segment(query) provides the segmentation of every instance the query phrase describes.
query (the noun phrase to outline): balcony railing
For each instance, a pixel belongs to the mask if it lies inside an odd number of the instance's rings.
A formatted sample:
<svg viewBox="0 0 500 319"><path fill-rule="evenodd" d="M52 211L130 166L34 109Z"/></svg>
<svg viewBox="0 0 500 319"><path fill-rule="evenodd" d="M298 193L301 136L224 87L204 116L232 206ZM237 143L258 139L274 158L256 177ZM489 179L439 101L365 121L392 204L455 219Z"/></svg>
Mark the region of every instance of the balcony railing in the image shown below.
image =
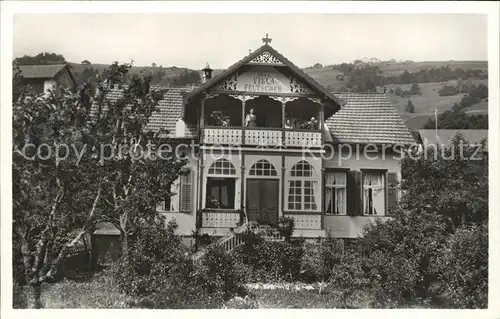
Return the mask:
<svg viewBox="0 0 500 319"><path fill-rule="evenodd" d="M321 132L296 131L285 131L285 146L304 146L317 147L321 147L322 143L322 139Z"/></svg>
<svg viewBox="0 0 500 319"><path fill-rule="evenodd" d="M242 221L242 217L240 211L235 210L219 209L204 209L201 212L200 220L201 218L201 227L214 228L233 228L237 227L237 224Z"/></svg>
<svg viewBox="0 0 500 319"><path fill-rule="evenodd" d="M203 130L203 143L208 144L241 145L248 145L257 146L261 145L274 146L303 147L303 146L316 147L321 147L322 143L322 135L320 131L299 130L287 129L271 129L267 128L257 129L227 128L210 127Z"/></svg>
<svg viewBox="0 0 500 319"><path fill-rule="evenodd" d="M286 217L290 217L294 219L294 228L297 229L314 229L318 230L322 228L321 221L321 215L319 214L285 214Z"/></svg>
<svg viewBox="0 0 500 319"><path fill-rule="evenodd" d="M242 143L242 128L205 128L203 134L203 142L207 144L220 144L241 145Z"/></svg>
<svg viewBox="0 0 500 319"><path fill-rule="evenodd" d="M255 129L245 129L245 145L276 145L280 146L283 142L283 133L281 129L277 130Z"/></svg>

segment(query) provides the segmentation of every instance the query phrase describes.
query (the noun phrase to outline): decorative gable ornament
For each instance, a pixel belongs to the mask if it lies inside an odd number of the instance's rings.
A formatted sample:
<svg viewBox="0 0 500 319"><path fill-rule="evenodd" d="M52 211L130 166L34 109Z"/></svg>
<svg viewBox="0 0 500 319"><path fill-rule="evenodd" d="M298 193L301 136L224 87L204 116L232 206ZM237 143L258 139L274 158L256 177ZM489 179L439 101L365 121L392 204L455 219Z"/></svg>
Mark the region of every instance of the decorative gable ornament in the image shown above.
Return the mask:
<svg viewBox="0 0 500 319"><path fill-rule="evenodd" d="M212 90L214 92L221 92L233 91L253 93L254 92L258 93L305 94L313 94L313 91L309 87L305 81L301 81L293 76L283 74L272 66L260 66L253 66L243 73L240 74L236 73L227 78L221 83L215 86Z"/></svg>
<svg viewBox="0 0 500 319"><path fill-rule="evenodd" d="M271 64L280 65L284 65L280 60L273 55L267 51L266 51L261 54L250 61L249 63Z"/></svg>

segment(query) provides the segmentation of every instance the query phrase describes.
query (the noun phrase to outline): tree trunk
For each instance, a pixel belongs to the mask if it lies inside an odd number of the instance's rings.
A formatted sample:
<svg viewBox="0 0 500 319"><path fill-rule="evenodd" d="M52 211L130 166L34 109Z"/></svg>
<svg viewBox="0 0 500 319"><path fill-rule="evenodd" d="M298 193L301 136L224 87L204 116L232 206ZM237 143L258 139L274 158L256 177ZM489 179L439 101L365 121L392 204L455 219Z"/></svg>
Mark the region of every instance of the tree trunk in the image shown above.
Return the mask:
<svg viewBox="0 0 500 319"><path fill-rule="evenodd" d="M130 266L129 263L129 245L128 247L129 241L128 234L126 231L121 233L121 256L124 267L124 276L128 278Z"/></svg>
<svg viewBox="0 0 500 319"><path fill-rule="evenodd" d="M30 284L25 287L27 292L27 307L30 309L38 309L42 308L41 295L41 285L40 283L36 283L34 284Z"/></svg>

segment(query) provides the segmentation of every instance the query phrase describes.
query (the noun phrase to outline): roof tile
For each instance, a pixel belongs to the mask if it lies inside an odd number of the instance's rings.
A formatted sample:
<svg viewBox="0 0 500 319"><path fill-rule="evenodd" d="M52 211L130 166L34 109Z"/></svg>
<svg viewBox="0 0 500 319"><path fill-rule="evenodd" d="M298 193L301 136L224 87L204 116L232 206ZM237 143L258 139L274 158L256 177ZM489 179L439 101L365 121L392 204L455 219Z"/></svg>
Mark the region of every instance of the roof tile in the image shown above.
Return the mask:
<svg viewBox="0 0 500 319"><path fill-rule="evenodd" d="M66 64L56 64L52 65L23 65L19 66L22 76L27 79L34 79L38 78L39 79L54 78L60 71L66 67Z"/></svg>
<svg viewBox="0 0 500 319"><path fill-rule="evenodd" d="M166 90L162 99L158 103L157 110L152 115L149 122L146 126L146 130L158 131L161 129L167 129L169 137L180 137L176 135L176 124L178 120L182 115L183 109L183 99L186 92L190 92L196 88L194 87L175 87L151 86L151 90ZM123 88L114 87L107 96L111 101L119 99L123 92ZM196 126L187 124L184 137L188 138L192 138L196 136L197 132Z"/></svg>
<svg viewBox="0 0 500 319"><path fill-rule="evenodd" d="M326 124L332 136L333 141L337 143L372 143L381 144L385 143L390 144L411 144L415 142L411 134L399 115L393 107L390 101L385 94L373 93L363 93L342 92L334 94L339 98L345 102L339 111L326 120Z"/></svg>

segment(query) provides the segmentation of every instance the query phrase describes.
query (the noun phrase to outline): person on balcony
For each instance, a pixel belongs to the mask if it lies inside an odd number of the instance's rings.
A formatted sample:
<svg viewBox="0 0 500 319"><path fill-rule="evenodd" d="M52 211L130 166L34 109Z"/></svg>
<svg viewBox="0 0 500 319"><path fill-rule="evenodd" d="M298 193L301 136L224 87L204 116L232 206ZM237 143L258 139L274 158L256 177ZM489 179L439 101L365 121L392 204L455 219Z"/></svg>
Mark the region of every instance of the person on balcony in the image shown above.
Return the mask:
<svg viewBox="0 0 500 319"><path fill-rule="evenodd" d="M310 129L316 129L318 128L318 124L317 120L313 117L311 117L310 121L308 123L307 127Z"/></svg>
<svg viewBox="0 0 500 319"><path fill-rule="evenodd" d="M249 114L246 115L245 124L246 127L257 127L256 120L256 115L253 113L255 112L253 108L251 110L250 108Z"/></svg>
<svg viewBox="0 0 500 319"><path fill-rule="evenodd" d="M286 119L285 124L285 129L293 129L293 126L290 120L291 119Z"/></svg>

